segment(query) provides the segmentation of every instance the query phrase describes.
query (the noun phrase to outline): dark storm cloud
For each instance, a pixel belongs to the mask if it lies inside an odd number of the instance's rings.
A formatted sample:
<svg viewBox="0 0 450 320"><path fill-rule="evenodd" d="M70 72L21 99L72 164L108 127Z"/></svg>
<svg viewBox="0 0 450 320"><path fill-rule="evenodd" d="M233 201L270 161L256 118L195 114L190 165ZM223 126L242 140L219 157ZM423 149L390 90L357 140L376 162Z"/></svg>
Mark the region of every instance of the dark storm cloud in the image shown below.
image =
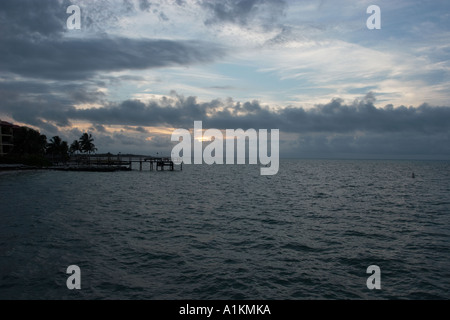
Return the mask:
<svg viewBox="0 0 450 320"><path fill-rule="evenodd" d="M296 156L350 156L369 155L373 157L408 156L450 156L450 107L434 107L424 104L417 108L400 106L396 108L390 105L383 108L375 108L373 96L369 94L363 99L347 105L341 100L337 99L311 109L295 108L291 107L277 111L273 111L256 101L243 103L215 100L205 103L199 103L195 97L186 98L179 96L151 102L147 104L137 101L126 101L120 104L96 109L74 110L67 115L72 119L99 122L109 125L114 124L124 124L136 126L170 126L191 129L195 120L203 120L203 128L234 129L240 128L271 129L280 129L282 133L296 135L298 140L291 142L293 150L285 149L285 154Z"/></svg>
<svg viewBox="0 0 450 320"><path fill-rule="evenodd" d="M93 125L90 129L91 131L95 131L101 133L106 133L106 128L102 125Z"/></svg>
<svg viewBox="0 0 450 320"><path fill-rule="evenodd" d="M150 126L165 126L190 129L196 120L203 120L203 128L234 129L278 129L293 140L282 140L285 155L291 152L293 156L320 156L358 154L397 155L450 155L450 108L422 105L417 108L387 105L383 108L376 108L373 94L369 94L363 99L349 103L336 99L311 109L288 107L275 111L257 101L237 102L230 99L200 102L194 97L184 97L174 93L169 97L147 103L135 99L112 104L98 88L124 81L131 82L145 79L133 75L114 77L107 72L181 66L213 61L227 53L220 46L199 41L177 41L150 39L131 39L92 33L83 38L66 36L67 8L72 2L53 0L0 0L0 115L5 115L19 122L40 128L48 137L66 131L78 138L82 132L71 126L74 121L88 122L99 136L98 143L140 146L143 142L134 136L152 134L144 128ZM271 0L240 0L206 1L199 2L209 15L206 24L234 23L246 27L256 25L269 27L274 25L287 7L287 2ZM82 8L86 8L82 24L92 31L104 31L122 13L132 15L136 10L156 12L162 20L168 19L156 1L140 0L136 6L129 0L114 2L119 8L108 8L114 1L100 0L95 2L84 2ZM119 125L125 130L112 136L106 128L110 125ZM167 142L167 137L156 136L151 140L162 148ZM290 37L289 27L273 40L281 42ZM76 109L75 106L84 103L103 105L99 108ZM186 5L185 1L177 0L177 5ZM217 89L230 89L233 87L213 87Z"/></svg>
<svg viewBox="0 0 450 320"><path fill-rule="evenodd" d="M164 126L191 129L194 121L203 121L203 128L232 129L280 129L281 133L291 138L281 143L285 155L326 157L331 156L368 155L381 157L400 156L443 156L448 158L450 154L450 107L437 107L424 104L418 107L395 107L388 105L383 108L375 108L373 95L369 94L363 99L348 104L339 99L335 99L326 104L318 105L311 109L289 107L275 111L257 101L236 102L231 99L201 102L195 97L185 97L172 92L171 96L145 103L137 100L129 100L118 103L105 103L103 107L86 109L77 109L58 96L49 96L48 100L32 101L33 96L26 98L10 93L9 98L4 100L0 85L0 97L3 109L15 120L35 126L53 134L60 127L70 128L72 121L82 121L92 123L96 131L105 133L105 126L118 125L130 132L150 134L144 127L153 126ZM124 143L125 132L119 138Z"/></svg>
<svg viewBox="0 0 450 320"><path fill-rule="evenodd" d="M0 0L0 28L3 32L2 36L9 35L14 37L27 35L40 36L54 36L63 33L67 30L66 26L66 22L69 15L66 11L70 5L79 5L81 12L82 28L100 32L107 33L107 29L112 25L116 25L121 17L126 16L131 16L139 10L149 12L152 7L159 7L158 0L154 3L147 0L139 0L137 8L132 0L97 0L93 1L89 0L74 1L66 0ZM159 12L156 8L155 11L161 17L165 17L164 12Z"/></svg>
<svg viewBox="0 0 450 320"><path fill-rule="evenodd" d="M71 1L43 0L1 0L0 5L0 73L10 73L37 79L78 80L88 79L101 72L128 70L138 70L174 66L183 66L212 61L224 54L223 48L212 44L199 41L176 41L152 39L134 39L109 36L105 33L88 35L84 38L68 38L63 34L67 32L66 21L68 17L66 10ZM96 13L96 7L89 7L88 13L81 16L90 18L89 13L94 16L107 15L109 20L116 13L108 13L108 2L102 1L105 13ZM129 1L119 2L120 12L134 9L133 3ZM140 7L144 9L150 7L150 2L141 0ZM162 12L161 18L166 19Z"/></svg>
<svg viewBox="0 0 450 320"><path fill-rule="evenodd" d="M199 102L196 97L174 96L146 103L136 100L130 100L117 104L111 104L106 107L81 110L70 109L66 116L71 119L99 122L106 124L117 124L137 126L162 125L178 127L191 127L194 120L201 120L208 126L220 129L233 128L278 128L284 132L301 133L332 133L341 134L361 132L370 132L387 134L397 132L409 132L426 134L445 133L450 132L450 107L434 107L424 104L417 108L400 106L395 108L391 105L381 108L375 108L373 98L370 93L364 99L355 101L351 104L345 104L341 99L335 99L326 104L319 105L311 109L289 107L278 111L274 111L256 101L242 103L238 102L215 100L207 102Z"/></svg>
<svg viewBox="0 0 450 320"><path fill-rule="evenodd" d="M71 3L69 1L43 0L2 0L0 3L0 37L6 37L10 36L14 37L28 35L38 35L50 36L63 32L67 17L66 10Z"/></svg>
<svg viewBox="0 0 450 320"><path fill-rule="evenodd" d="M287 108L282 111L279 116L287 131L294 132L326 132L343 133L360 131L369 132L381 132L385 133L396 132L413 132L430 133L448 131L450 127L450 108L446 107L434 107L424 104L417 108L401 106L396 108L389 104L383 108L376 108L373 103L373 100L366 98L349 105L345 104L342 100L336 99L325 105L319 105L315 108L311 110L305 110L301 108Z"/></svg>
<svg viewBox="0 0 450 320"><path fill-rule="evenodd" d="M170 125L174 124L181 126L190 122L193 117L204 117L205 113L205 107L197 103L195 98L188 98L184 101L179 101L173 104L164 106L155 101L148 104L135 100L131 100L125 101L117 105L111 105L106 107L80 110L73 109L68 112L67 117L74 119L98 122L109 125L147 126L158 125Z"/></svg>
<svg viewBox="0 0 450 320"><path fill-rule="evenodd" d="M124 126L123 128L128 131L133 131L141 133L149 133L145 128L141 127L142 126L136 127Z"/></svg>
<svg viewBox="0 0 450 320"><path fill-rule="evenodd" d="M3 81L0 77L0 106L1 114L11 117L16 121L24 123L44 129L49 128L49 122L59 127L68 127L72 124L66 114L74 108L73 104L86 103L102 103L105 97L103 93L97 90L97 83L93 82L80 83L70 82L72 83L50 81L46 82L28 81ZM55 128L52 128L52 132L56 132Z"/></svg>
<svg viewBox="0 0 450 320"><path fill-rule="evenodd" d="M103 92L95 91L91 91L87 90L83 85L78 88L71 86L69 87L71 88L66 88L71 91L67 92L67 93L69 97L72 101L76 101L79 103L95 103L103 100L106 96Z"/></svg>
<svg viewBox="0 0 450 320"><path fill-rule="evenodd" d="M54 101L42 101L38 102L20 101L20 103L4 103L2 106L8 115L12 117L14 120L39 127L42 121L51 122L60 127L66 127L71 125L70 121L67 114L72 107L65 107L60 105Z"/></svg>
<svg viewBox="0 0 450 320"><path fill-rule="evenodd" d="M0 98L2 102L2 110L17 121L33 124L37 124L39 119L51 121L60 126L69 126L72 120L81 120L104 125L118 125L143 127L148 126L165 126L191 128L194 120L202 120L205 126L221 129L232 128L277 128L287 133L318 133L351 134L359 132L383 134L387 135L398 132L428 134L450 133L450 107L434 107L424 104L418 107L395 107L388 105L383 108L376 108L374 95L370 93L364 98L348 104L339 99L334 99L328 103L309 109L290 107L275 111L257 101L236 102L231 99L225 100L213 100L200 103L196 97L185 97L172 92L171 96L145 103L138 100L129 100L118 103L107 102L103 93L96 90L95 84L91 86L84 84L72 84L38 83L30 81L6 82L0 80ZM94 103L105 105L102 108L75 109L73 104Z"/></svg>
<svg viewBox="0 0 450 320"><path fill-rule="evenodd" d="M23 103L35 104L39 105L42 101L45 105L64 107L71 106L74 104L91 103L104 103L106 97L104 93L97 89L104 86L101 81L83 82L60 82L50 81L46 82L42 81L23 80L15 81L3 81L0 76L0 106L2 111L10 111L16 107Z"/></svg>
<svg viewBox="0 0 450 320"><path fill-rule="evenodd" d="M222 50L209 44L195 41L144 40L121 38L77 39L65 40L43 39L39 41L27 40L17 38L0 40L0 70L34 78L70 80L86 79L101 71L139 70L143 69L165 67L176 65L186 65L210 61L222 55Z"/></svg>

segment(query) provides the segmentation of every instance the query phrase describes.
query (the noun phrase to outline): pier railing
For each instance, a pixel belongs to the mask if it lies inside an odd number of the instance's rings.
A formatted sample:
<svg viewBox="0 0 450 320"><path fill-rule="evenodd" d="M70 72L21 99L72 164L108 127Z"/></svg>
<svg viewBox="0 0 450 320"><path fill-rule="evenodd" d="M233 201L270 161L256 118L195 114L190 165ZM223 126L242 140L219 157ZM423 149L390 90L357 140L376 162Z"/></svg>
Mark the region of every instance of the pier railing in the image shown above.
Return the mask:
<svg viewBox="0 0 450 320"><path fill-rule="evenodd" d="M113 168L133 170L138 165L138 170L143 172L144 164L148 167L150 171L156 170L159 171L175 171L175 164L170 157L154 157L150 156L146 157L126 156L118 155L73 155L70 159L67 165L71 167L94 167L103 168L108 167ZM182 164L179 160L180 166L180 170L182 170Z"/></svg>

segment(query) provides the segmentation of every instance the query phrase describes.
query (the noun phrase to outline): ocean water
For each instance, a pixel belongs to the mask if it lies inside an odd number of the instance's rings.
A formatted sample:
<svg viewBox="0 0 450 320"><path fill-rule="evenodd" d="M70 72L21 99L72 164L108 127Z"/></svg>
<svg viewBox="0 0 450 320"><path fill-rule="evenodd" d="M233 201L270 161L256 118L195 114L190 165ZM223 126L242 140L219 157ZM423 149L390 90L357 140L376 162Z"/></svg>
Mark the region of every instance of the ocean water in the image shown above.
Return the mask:
<svg viewBox="0 0 450 320"><path fill-rule="evenodd" d="M127 172L105 173L41 171L4 173L0 177L0 299L262 299L267 300L296 299L450 299L450 162L341 160L282 160L277 176L260 176L258 166L245 165L223 166L192 165L175 172ZM66 268L75 264L81 268L81 290L68 290ZM366 268L375 264L381 269L381 290L368 290Z"/></svg>

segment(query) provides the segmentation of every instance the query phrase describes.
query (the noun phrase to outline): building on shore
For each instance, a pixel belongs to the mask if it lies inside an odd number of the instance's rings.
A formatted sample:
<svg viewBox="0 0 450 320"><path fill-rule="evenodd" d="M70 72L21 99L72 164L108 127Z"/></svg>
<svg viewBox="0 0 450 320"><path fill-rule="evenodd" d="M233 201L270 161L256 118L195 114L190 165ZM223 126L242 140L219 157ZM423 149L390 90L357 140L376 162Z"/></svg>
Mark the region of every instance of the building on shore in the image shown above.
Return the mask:
<svg viewBox="0 0 450 320"><path fill-rule="evenodd" d="M0 120L0 156L2 156L6 155L11 152L14 146L14 131L19 128L19 126L3 121Z"/></svg>

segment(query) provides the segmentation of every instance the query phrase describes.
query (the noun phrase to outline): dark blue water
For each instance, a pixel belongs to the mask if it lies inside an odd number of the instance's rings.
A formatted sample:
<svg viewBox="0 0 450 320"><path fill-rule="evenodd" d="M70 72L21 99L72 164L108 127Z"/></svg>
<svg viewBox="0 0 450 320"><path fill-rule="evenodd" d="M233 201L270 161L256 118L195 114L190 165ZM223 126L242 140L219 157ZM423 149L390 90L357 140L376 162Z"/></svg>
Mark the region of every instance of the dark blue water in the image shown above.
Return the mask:
<svg viewBox="0 0 450 320"><path fill-rule="evenodd" d="M258 166L185 166L183 172L140 172L96 173L40 171L0 174L0 299L450 299L450 162L390 161L286 160L281 162L279 174L275 176L260 176ZM68 290L66 269L70 264L81 267L81 290ZM366 268L375 264L381 268L381 290L368 290Z"/></svg>

